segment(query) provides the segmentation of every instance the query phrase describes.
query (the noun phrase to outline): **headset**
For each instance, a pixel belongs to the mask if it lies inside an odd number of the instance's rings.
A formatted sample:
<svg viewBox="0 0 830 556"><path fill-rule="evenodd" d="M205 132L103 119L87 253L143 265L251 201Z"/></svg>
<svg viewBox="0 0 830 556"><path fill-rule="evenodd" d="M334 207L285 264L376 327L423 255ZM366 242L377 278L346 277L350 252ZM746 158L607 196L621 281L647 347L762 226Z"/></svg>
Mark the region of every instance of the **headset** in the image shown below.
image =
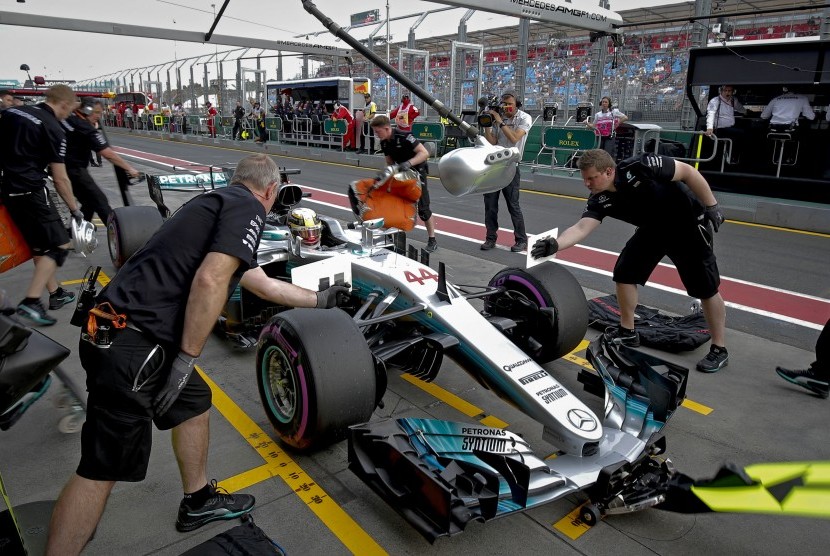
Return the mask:
<svg viewBox="0 0 830 556"><path fill-rule="evenodd" d="M517 108L521 108L523 105L522 101L519 99L515 92L516 91L508 90L502 93L500 97L501 98L508 96L512 97L515 101L516 105Z"/></svg>
<svg viewBox="0 0 830 556"><path fill-rule="evenodd" d="M718 87L718 92L719 94L723 92L724 87L731 87L733 92L733 96L737 94L737 89L732 85L722 85Z"/></svg>

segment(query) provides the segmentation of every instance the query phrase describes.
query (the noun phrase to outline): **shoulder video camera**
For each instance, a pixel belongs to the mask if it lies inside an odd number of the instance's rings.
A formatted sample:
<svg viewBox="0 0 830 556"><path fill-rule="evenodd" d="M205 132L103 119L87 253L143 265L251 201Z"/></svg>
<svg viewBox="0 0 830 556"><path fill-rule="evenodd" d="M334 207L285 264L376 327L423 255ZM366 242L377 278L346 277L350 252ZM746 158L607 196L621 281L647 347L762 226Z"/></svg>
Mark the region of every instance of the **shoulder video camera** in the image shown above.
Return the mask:
<svg viewBox="0 0 830 556"><path fill-rule="evenodd" d="M478 123L480 127L493 127L493 118L489 111L494 111L503 116L503 103L500 98L495 95L482 96L478 101L479 108Z"/></svg>

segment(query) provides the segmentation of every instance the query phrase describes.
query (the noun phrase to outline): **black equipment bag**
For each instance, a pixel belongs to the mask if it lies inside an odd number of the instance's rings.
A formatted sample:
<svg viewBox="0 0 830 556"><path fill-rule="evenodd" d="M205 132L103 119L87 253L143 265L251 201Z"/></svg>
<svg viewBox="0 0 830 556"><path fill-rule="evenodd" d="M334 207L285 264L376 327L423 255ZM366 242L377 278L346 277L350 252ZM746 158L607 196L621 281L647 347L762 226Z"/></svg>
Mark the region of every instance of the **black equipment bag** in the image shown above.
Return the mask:
<svg viewBox="0 0 830 556"><path fill-rule="evenodd" d="M180 556L263 556L286 555L285 551L260 528L255 525L252 516L248 515L243 518L242 524L221 533L181 554Z"/></svg>
<svg viewBox="0 0 830 556"><path fill-rule="evenodd" d="M699 312L683 316L675 317L663 314L653 308L637 305L635 311L635 326L643 345L675 353L693 350L710 340L709 330L703 314ZM592 299L588 301L590 327L604 331L606 327L619 325L620 317L620 310L615 294Z"/></svg>

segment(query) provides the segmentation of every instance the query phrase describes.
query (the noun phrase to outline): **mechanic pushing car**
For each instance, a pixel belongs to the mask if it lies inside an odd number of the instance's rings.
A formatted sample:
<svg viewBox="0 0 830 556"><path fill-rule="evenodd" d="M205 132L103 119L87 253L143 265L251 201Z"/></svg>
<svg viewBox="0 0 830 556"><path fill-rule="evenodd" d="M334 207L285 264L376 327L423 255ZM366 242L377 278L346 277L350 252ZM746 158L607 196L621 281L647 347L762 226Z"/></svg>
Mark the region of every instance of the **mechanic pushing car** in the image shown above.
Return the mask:
<svg viewBox="0 0 830 556"><path fill-rule="evenodd" d="M380 147L385 156L387 164L392 165L386 169L389 175L412 168L418 172L422 190L418 203L418 215L424 223L428 234L428 240L425 250L432 253L438 249L437 241L435 235L435 220L430 208L430 199L427 184L427 175L428 171L427 162L429 154L424 145L409 131L393 130L390 119L383 115L376 115L369 124L380 141Z"/></svg>
<svg viewBox="0 0 830 556"><path fill-rule="evenodd" d="M591 193L581 219L556 238L544 238L536 241L530 254L535 258L548 256L579 243L598 227L607 215L638 227L622 251L615 265L613 277L621 313L619 327L606 329L605 336L611 342L632 347L639 347L639 336L634 327L634 313L638 300L637 284L644 285L661 259L666 255L672 260L689 295L701 299L703 312L709 326L712 340L710 351L696 366L699 371L710 373L717 372L728 364L728 354L725 345L725 304L718 290L720 279L713 247L713 232L717 232L724 219L706 179L693 167L669 157L653 154L645 154L624 160L617 166L611 156L600 148L584 152L578 164L584 183Z"/></svg>
<svg viewBox="0 0 830 556"><path fill-rule="evenodd" d="M145 478L151 447L151 422L160 430L172 429L172 441L182 480L184 493L175 526L180 531L192 531L211 521L235 518L252 511L255 497L244 494L231 495L206 478L211 391L194 366L223 307L237 283L261 297L284 306L335 308L339 293L347 293L347 286L333 286L318 293L268 277L255 261L266 214L272 209L280 182L280 169L269 156L260 153L241 160L228 186L197 197L178 210L141 249L134 254L96 298L96 307L89 311L79 344L79 356L87 373L88 399L87 419L82 430L81 462L59 497L52 516L46 554L54 555L78 554L87 544L101 517L109 495L116 481L138 482Z"/></svg>

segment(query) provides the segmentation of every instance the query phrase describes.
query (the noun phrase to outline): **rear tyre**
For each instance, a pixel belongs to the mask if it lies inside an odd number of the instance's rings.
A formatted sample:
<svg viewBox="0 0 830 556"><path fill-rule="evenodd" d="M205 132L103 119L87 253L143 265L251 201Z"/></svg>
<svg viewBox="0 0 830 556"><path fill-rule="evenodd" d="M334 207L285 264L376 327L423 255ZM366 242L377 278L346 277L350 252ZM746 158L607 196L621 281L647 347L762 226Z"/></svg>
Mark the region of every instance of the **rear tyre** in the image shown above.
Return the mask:
<svg viewBox="0 0 830 556"><path fill-rule="evenodd" d="M486 297L484 308L485 312L515 321L517 325L505 333L512 341L539 364L544 364L570 353L584 338L588 324L588 310L585 296L579 284L570 272L558 264L547 262L525 270L514 268L506 268L495 275L488 285L503 287L505 292Z"/></svg>
<svg viewBox="0 0 830 556"><path fill-rule="evenodd" d="M117 270L162 226L163 220L157 208L148 206L128 206L114 209L107 222L107 237L111 261Z"/></svg>
<svg viewBox="0 0 830 556"><path fill-rule="evenodd" d="M298 450L308 450L318 447L335 438L350 426L369 420L375 407L376 381L374 359L362 334L348 314L339 309L292 309L274 316L262 330L257 348L257 381L262 402L269 419L283 442Z"/></svg>

